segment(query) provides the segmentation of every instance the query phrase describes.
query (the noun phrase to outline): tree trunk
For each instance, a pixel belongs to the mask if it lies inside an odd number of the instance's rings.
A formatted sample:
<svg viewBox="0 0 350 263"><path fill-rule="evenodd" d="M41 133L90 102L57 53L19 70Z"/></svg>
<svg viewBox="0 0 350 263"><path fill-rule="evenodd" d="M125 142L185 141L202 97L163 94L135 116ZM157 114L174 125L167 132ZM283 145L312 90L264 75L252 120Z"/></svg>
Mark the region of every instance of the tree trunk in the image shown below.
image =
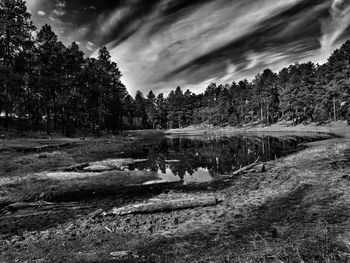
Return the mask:
<svg viewBox="0 0 350 263"><path fill-rule="evenodd" d="M55 112L54 117L54 130L56 133L57 129L57 115Z"/></svg>
<svg viewBox="0 0 350 263"><path fill-rule="evenodd" d="M8 132L9 126L9 112L8 107L6 104L5 113L5 127Z"/></svg>
<svg viewBox="0 0 350 263"><path fill-rule="evenodd" d="M259 158L260 157L258 157L255 162L241 168L237 170L232 173L231 177L238 175L250 169L259 164L258 162ZM263 148L264 150L264 146L263 144ZM263 141L262 144L264 143Z"/></svg>
<svg viewBox="0 0 350 263"><path fill-rule="evenodd" d="M262 98L261 100L260 107L261 105L260 109L261 113L260 111L261 117L260 118L260 122L263 123L263 107Z"/></svg>
<svg viewBox="0 0 350 263"><path fill-rule="evenodd" d="M266 108L267 112L266 113L266 120L268 126L269 124L269 114L270 116L269 111L269 103L267 103Z"/></svg>
<svg viewBox="0 0 350 263"><path fill-rule="evenodd" d="M334 97L333 100L333 105L334 117L334 121L337 121L337 117L336 106L336 101Z"/></svg>
<svg viewBox="0 0 350 263"><path fill-rule="evenodd" d="M46 130L48 135L52 134L51 133L51 128L50 130L51 122L51 113L49 108L47 108L46 111L47 115Z"/></svg>
<svg viewBox="0 0 350 263"><path fill-rule="evenodd" d="M65 135L65 122L64 109L61 109L61 131L62 135Z"/></svg>

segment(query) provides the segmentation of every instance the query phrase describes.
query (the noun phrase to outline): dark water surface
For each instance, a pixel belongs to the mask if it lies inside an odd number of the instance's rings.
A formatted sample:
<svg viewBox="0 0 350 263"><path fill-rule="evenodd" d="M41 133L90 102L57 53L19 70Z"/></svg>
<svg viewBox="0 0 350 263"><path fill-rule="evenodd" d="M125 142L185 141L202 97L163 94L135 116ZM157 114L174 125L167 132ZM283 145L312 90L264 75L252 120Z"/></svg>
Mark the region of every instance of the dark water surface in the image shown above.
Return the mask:
<svg viewBox="0 0 350 263"><path fill-rule="evenodd" d="M159 180L147 182L147 184L155 183L183 181L185 183L195 183L208 182L225 178L230 175L234 171L253 162L258 159L263 162L271 160L287 155L303 148L302 143L318 140L315 138L296 136L275 137L269 136L242 136L233 137L219 136L199 136L159 137L150 142L143 144L141 143L125 156L138 159L147 159L147 161L128 166L130 170L146 170L156 172Z"/></svg>

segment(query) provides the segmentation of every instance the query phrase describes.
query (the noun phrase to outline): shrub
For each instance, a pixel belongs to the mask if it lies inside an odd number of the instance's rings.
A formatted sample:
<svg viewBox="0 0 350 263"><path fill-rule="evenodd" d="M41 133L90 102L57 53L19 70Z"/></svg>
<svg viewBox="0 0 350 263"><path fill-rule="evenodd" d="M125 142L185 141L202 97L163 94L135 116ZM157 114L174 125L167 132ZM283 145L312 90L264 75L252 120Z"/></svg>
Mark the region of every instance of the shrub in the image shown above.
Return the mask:
<svg viewBox="0 0 350 263"><path fill-rule="evenodd" d="M322 106L316 106L314 110L313 115L314 121L320 124L323 124L328 120L329 116L329 115L326 109Z"/></svg>

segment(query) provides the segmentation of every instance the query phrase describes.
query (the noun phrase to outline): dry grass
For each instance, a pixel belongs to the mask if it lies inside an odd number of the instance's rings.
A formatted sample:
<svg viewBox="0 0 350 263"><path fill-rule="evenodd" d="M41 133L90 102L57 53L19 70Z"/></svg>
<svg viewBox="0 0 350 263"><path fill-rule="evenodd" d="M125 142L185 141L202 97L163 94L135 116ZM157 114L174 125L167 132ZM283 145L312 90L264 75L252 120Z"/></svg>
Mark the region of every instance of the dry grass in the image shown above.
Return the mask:
<svg viewBox="0 0 350 263"><path fill-rule="evenodd" d="M122 250L130 250L138 253L140 262L283 262L313 263L350 262L350 179L345 175L350 175L350 144L340 143L318 146L267 164L268 172L247 174L231 180L226 188L219 190L206 190L225 197L225 202L215 207L198 208L164 213L92 219L84 218L70 221L44 231L26 232L20 237L14 237L3 243L2 254L4 261L19 260L44 260L41 262L104 262L112 260L110 252ZM98 184L107 179L102 177ZM106 184L114 183L106 180Z"/></svg>

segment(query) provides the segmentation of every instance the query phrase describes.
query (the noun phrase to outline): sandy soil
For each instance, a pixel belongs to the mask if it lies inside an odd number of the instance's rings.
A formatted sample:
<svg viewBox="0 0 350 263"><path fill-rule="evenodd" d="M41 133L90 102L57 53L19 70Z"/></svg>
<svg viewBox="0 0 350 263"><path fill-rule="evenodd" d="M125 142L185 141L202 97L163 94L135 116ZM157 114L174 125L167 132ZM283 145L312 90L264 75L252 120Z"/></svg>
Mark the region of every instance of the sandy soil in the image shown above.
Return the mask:
<svg viewBox="0 0 350 263"><path fill-rule="evenodd" d="M322 125L311 124L303 125L305 124L293 125L283 123L279 123L268 126L255 125L251 125L244 127L237 128L235 127L225 127L221 128L217 127L210 128L205 126L192 126L181 129L172 129L167 131L167 135L176 135L180 134L184 135L199 134L232 134L236 133L269 134L279 135L283 136L287 134L304 134L308 135L313 134L330 134L341 138L333 138L331 142L342 142L350 139L350 126L344 121L340 121L334 122L335 121Z"/></svg>
<svg viewBox="0 0 350 263"><path fill-rule="evenodd" d="M37 173L44 172L36 162L9 172L7 179L2 182L3 200L11 196L11 202L4 203L0 212L0 261L7 262L350 262L350 145L348 129L344 123L332 123L324 127L303 126L290 128L284 125L277 125L266 128L256 128L245 131L229 128L219 130L205 129L199 130L204 133L221 132L281 132L326 132L346 137L325 141L303 151L265 164L266 173L256 168L226 181L213 184L189 185L185 186L176 184L160 185L149 185L141 187L121 183L119 178L126 176L124 172L111 171L117 174L112 181L107 181L99 193L96 187L107 179L103 176L86 181L86 187L77 189L80 185L72 183L62 191L55 180L54 188L47 192L47 186L40 180L29 183L22 174L26 166ZM225 201L215 206L157 213L122 216L88 216L99 208L104 210L153 198L171 197L182 193L209 194L217 196ZM79 151L65 152L68 156L61 159L71 164L84 161L84 155L92 159L98 155L104 156L104 148L96 149L102 142L85 145ZM36 206L18 210L8 205L12 202L25 201L24 196L32 196L30 202L37 202ZM117 138L107 145L113 144L113 149L127 150L127 143L137 143L137 138L126 140ZM17 197L19 186L28 188L28 194ZM197 131L193 128L177 132L192 134ZM14 158L24 158L24 156L10 155ZM103 192L109 197L100 198ZM50 208L51 203L55 203L55 209ZM10 175L16 178L12 182Z"/></svg>

